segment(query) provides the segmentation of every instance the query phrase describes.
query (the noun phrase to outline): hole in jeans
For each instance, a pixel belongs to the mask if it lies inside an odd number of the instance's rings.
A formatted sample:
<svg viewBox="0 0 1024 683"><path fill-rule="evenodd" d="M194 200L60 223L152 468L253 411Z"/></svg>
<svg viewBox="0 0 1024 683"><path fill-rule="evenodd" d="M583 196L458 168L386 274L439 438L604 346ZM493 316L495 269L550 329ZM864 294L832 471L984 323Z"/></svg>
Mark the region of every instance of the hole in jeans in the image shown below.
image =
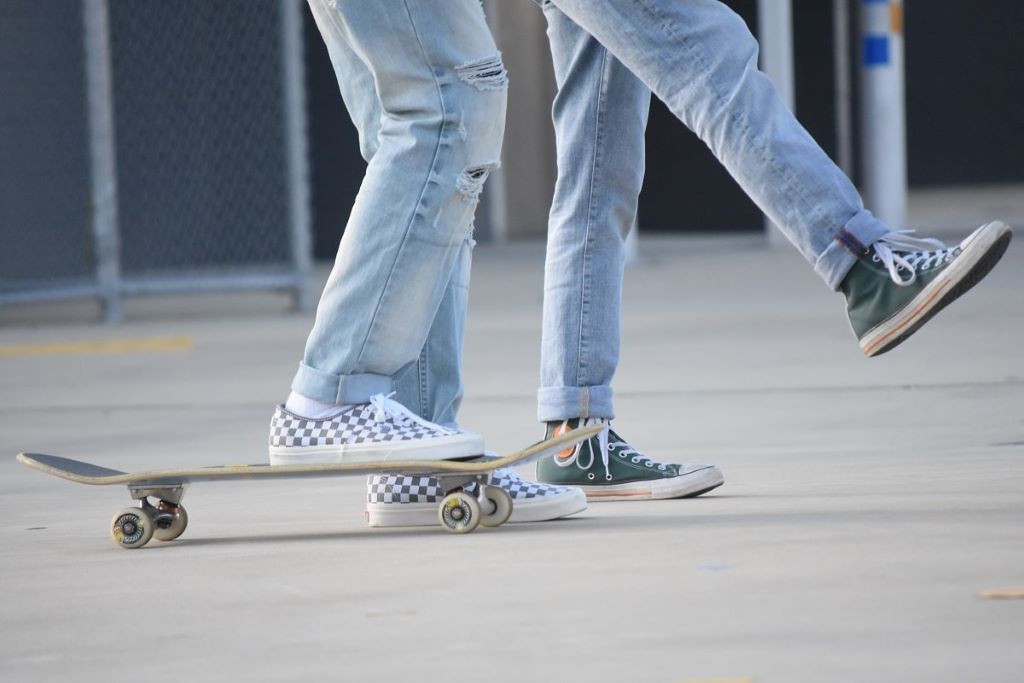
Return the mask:
<svg viewBox="0 0 1024 683"><path fill-rule="evenodd" d="M506 89L508 84L508 76L500 55L500 54L472 62L456 67L456 72L461 80L472 85L481 91Z"/></svg>
<svg viewBox="0 0 1024 683"><path fill-rule="evenodd" d="M496 162L493 163L470 167L466 169L460 174L456 180L456 188L465 200L472 203L478 201L484 184L490 173L500 165Z"/></svg>

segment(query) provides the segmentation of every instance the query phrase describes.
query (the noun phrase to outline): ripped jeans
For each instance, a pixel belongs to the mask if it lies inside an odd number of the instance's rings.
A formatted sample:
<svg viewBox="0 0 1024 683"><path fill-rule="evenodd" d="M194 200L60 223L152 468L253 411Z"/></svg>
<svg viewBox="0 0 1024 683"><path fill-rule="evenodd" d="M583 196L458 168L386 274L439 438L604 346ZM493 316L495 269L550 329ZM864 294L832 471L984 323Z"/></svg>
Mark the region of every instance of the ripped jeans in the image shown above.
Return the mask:
<svg viewBox="0 0 1024 683"><path fill-rule="evenodd" d="M461 350L465 321L474 214L483 182L498 163L505 122L507 77L478 0L410 0L384 2L357 0L307 0L332 60L346 107L359 132L361 151L368 164L291 389L319 401L338 405L365 402L372 394L398 391L398 400L413 410L441 424L453 424L461 393Z"/></svg>

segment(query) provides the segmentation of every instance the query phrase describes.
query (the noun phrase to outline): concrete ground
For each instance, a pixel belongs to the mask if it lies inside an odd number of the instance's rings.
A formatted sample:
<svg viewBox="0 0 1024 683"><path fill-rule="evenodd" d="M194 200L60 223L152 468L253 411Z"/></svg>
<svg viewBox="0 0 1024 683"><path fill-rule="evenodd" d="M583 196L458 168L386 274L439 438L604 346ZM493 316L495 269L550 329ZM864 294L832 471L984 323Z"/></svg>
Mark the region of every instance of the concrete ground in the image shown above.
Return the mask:
<svg viewBox="0 0 1024 683"><path fill-rule="evenodd" d="M726 472L726 485L704 499L596 504L573 519L453 535L434 529L368 530L362 521L363 481L358 478L195 485L186 499L192 523L181 540L126 553L108 539L108 518L129 501L122 488L88 488L44 476L15 463L18 450L51 452L129 470L262 460L271 407L283 398L312 318L288 313L285 298L258 294L130 300L127 323L111 327L95 324L92 306L65 304L0 310L0 678L6 681L247 680L745 681L791 683L803 681L1024 681L1024 600L983 598L984 591L1024 591L1024 252L1018 242L988 279L896 351L874 360L863 359L845 322L841 299L824 288L793 250L766 247L756 238L650 238L627 278L616 426L636 445L659 459L714 462ZM541 436L533 414L538 358L543 245L532 243L478 248L466 354L465 426L484 432L497 450L514 450ZM87 353L95 347L45 345L126 340L116 353Z"/></svg>

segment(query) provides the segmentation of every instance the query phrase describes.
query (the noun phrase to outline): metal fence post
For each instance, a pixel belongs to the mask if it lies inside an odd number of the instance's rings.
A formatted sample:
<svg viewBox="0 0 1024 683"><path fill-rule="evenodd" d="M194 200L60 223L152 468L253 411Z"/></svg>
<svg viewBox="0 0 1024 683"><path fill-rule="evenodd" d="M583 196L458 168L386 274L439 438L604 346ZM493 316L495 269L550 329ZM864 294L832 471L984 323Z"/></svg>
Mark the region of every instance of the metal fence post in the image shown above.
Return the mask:
<svg viewBox="0 0 1024 683"><path fill-rule="evenodd" d="M303 60L303 40L300 4L292 0L280 0L281 16L282 50L287 176L292 257L295 270L295 307L302 311L311 310L313 303L310 282L312 267L310 200L307 131L305 115L305 90Z"/></svg>
<svg viewBox="0 0 1024 683"><path fill-rule="evenodd" d="M87 103L91 173L92 223L95 251L97 281L105 322L116 322L121 318L120 295L120 251L115 137L110 49L108 0L84 0L83 13Z"/></svg>

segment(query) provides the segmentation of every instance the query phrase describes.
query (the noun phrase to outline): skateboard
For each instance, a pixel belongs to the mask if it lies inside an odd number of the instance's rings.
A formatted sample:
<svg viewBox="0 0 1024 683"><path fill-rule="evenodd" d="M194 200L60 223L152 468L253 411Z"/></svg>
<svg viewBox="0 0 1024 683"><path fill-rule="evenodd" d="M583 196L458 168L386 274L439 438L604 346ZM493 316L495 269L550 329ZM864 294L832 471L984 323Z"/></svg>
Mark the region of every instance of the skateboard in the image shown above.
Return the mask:
<svg viewBox="0 0 1024 683"><path fill-rule="evenodd" d="M442 528L455 533L467 533L479 526L496 527L506 522L512 514L513 499L504 489L486 484L489 475L496 469L527 464L596 435L602 427L596 425L576 429L537 443L525 449L499 457L482 456L468 460L388 460L352 463L271 466L266 464L226 465L188 469L168 469L130 473L72 459L45 454L21 453L16 457L22 464L47 474L81 484L98 485L126 485L132 499L139 501L140 506L126 508L118 512L111 521L111 532L116 544L125 549L141 548L154 538L160 541L170 541L180 537L188 525L188 516L182 502L188 484L209 481L287 479L382 474L429 476L438 480L445 494L438 507L438 518ZM475 496L463 490L469 483L478 483Z"/></svg>

